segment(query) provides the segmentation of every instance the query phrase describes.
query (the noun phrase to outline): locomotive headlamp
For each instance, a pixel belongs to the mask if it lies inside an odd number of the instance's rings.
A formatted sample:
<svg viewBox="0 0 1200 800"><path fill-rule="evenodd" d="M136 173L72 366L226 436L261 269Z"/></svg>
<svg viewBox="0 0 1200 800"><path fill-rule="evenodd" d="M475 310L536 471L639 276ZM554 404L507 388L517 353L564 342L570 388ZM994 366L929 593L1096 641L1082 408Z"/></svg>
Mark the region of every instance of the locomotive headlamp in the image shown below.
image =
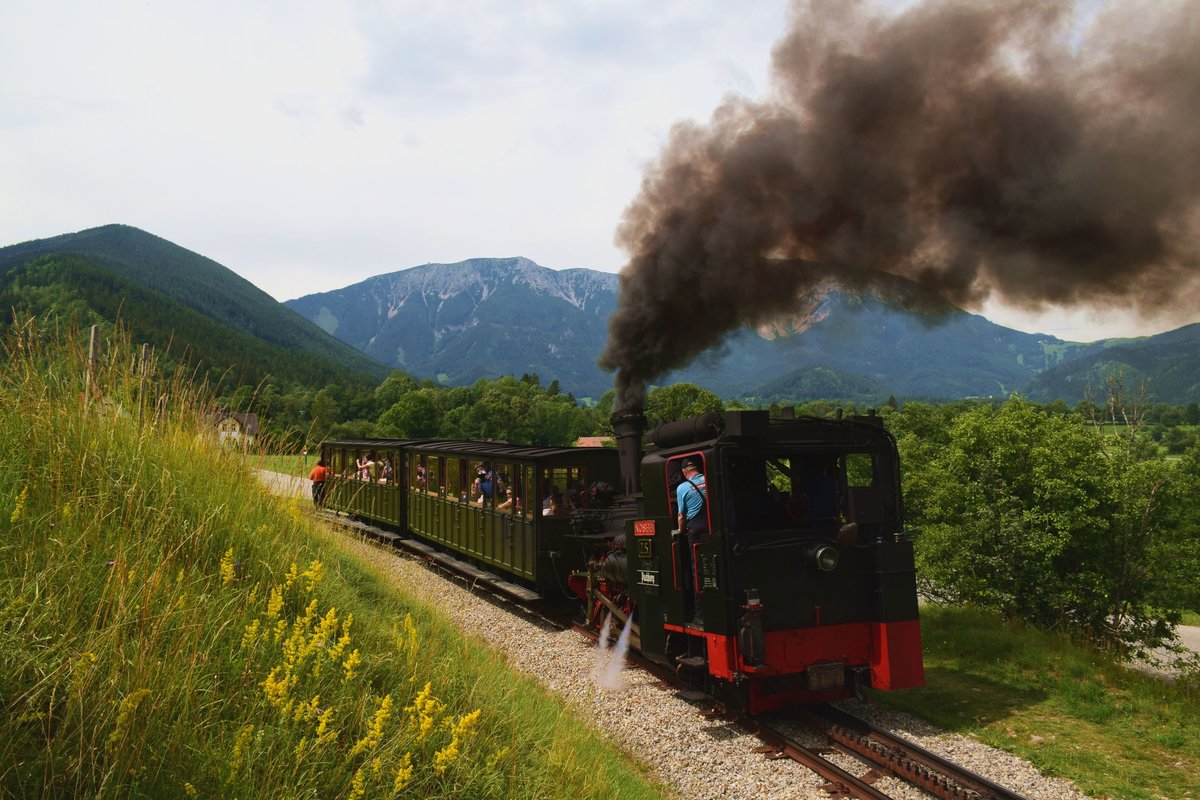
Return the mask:
<svg viewBox="0 0 1200 800"><path fill-rule="evenodd" d="M829 572L834 570L838 565L840 556L836 547L821 543L817 544L809 545L806 551L806 555L816 569L823 572Z"/></svg>

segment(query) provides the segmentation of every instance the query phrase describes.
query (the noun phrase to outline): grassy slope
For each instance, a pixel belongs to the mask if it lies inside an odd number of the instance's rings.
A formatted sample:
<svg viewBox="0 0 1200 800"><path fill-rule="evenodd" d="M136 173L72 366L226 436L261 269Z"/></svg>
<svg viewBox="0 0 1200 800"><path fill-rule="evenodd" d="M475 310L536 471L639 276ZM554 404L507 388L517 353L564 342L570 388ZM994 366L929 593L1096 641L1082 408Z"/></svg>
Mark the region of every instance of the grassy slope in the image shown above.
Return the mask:
<svg viewBox="0 0 1200 800"><path fill-rule="evenodd" d="M1200 695L1194 685L1166 683L1148 675L1112 664L1108 659L1059 637L1003 622L990 615L969 610L928 607L923 610L927 687L896 693L873 693L878 702L909 710L949 730L972 734L988 743L1028 759L1046 773L1069 777L1091 795L1135 800L1200 798Z"/></svg>
<svg viewBox="0 0 1200 800"><path fill-rule="evenodd" d="M83 405L82 352L45 352L32 333L14 342L0 377L0 676L0 796L243 797L349 797L391 795L396 784L409 796L560 797L647 797L658 795L634 766L528 679L510 672L499 657L447 624L435 609L419 606L343 550L301 507L266 499L245 467L215 449L198 430L194 398L181 386L170 387L157 416L141 406L136 383L112 366L102 370L105 398ZM105 364L129 364L129 351L106 354Z"/></svg>

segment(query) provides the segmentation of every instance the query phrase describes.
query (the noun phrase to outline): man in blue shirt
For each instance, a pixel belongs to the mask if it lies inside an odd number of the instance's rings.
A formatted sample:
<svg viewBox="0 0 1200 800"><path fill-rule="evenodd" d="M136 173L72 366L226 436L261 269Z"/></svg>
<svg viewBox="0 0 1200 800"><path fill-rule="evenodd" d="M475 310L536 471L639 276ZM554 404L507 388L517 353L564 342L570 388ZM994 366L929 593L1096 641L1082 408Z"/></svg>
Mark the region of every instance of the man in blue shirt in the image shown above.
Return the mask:
<svg viewBox="0 0 1200 800"><path fill-rule="evenodd" d="M684 459L681 465L684 480L676 488L679 530L686 535L687 545L686 549L685 566L692 565L687 571L692 583L694 617L693 624L702 626L703 620L700 602L701 596L700 580L694 557L702 535L708 532L707 490L704 476L699 470L696 460L690 457Z"/></svg>

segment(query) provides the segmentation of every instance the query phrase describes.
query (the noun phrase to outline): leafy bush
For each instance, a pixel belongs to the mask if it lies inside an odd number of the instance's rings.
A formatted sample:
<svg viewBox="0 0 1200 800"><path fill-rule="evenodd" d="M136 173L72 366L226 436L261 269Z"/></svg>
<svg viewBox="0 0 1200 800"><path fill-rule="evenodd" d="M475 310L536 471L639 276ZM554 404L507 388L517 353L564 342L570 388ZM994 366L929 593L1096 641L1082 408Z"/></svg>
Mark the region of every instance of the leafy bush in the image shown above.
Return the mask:
<svg viewBox="0 0 1200 800"><path fill-rule="evenodd" d="M948 602L974 604L1045 626L1070 629L1123 653L1141 653L1170 639L1181 610L1196 607L1195 575L1200 566L1200 538L1195 536L1196 491L1200 484L1200 454L1194 449L1178 463L1147 457L1132 439L1114 442L1078 417L1054 415L1016 397L998 407L980 406L953 417L936 447L920 437L903 433L904 424L890 414L890 423L900 429L906 475L906 502L910 523L919 529L918 552L922 589L929 597Z"/></svg>

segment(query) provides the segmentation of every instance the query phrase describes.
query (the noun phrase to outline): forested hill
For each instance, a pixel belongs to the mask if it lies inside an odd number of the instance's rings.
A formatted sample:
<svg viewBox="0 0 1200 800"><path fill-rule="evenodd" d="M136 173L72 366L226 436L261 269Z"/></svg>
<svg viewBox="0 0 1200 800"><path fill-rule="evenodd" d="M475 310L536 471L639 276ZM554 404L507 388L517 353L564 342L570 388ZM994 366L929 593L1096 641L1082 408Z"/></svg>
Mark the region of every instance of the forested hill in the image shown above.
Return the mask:
<svg viewBox="0 0 1200 800"><path fill-rule="evenodd" d="M127 225L108 225L101 227L0 248L0 276L42 256L54 254L77 255L117 277L172 300L227 327L286 350L334 360L353 372L378 380L387 374L387 367L330 336L221 264L163 239Z"/></svg>
<svg viewBox="0 0 1200 800"><path fill-rule="evenodd" d="M1081 399L1088 386L1093 391L1104 386L1106 375L1121 374L1126 391L1139 391L1144 381L1149 400L1162 403L1179 404L1197 401L1200 397L1200 322L1153 336L1124 341L1114 340L1110 347L1089 353L1037 376L1029 385L1027 393L1031 399L1048 402L1060 398L1070 401Z"/></svg>
<svg viewBox="0 0 1200 800"><path fill-rule="evenodd" d="M372 388L375 380L323 356L287 349L230 327L157 292L147 289L77 255L56 254L43 256L0 274L0 324L8 323L14 314L28 313L48 321L74 321L80 325L120 323L136 342L153 345L161 363L180 365L201 378L207 377L216 391L226 394L243 385L255 386L268 379L282 387L360 386L365 390Z"/></svg>

